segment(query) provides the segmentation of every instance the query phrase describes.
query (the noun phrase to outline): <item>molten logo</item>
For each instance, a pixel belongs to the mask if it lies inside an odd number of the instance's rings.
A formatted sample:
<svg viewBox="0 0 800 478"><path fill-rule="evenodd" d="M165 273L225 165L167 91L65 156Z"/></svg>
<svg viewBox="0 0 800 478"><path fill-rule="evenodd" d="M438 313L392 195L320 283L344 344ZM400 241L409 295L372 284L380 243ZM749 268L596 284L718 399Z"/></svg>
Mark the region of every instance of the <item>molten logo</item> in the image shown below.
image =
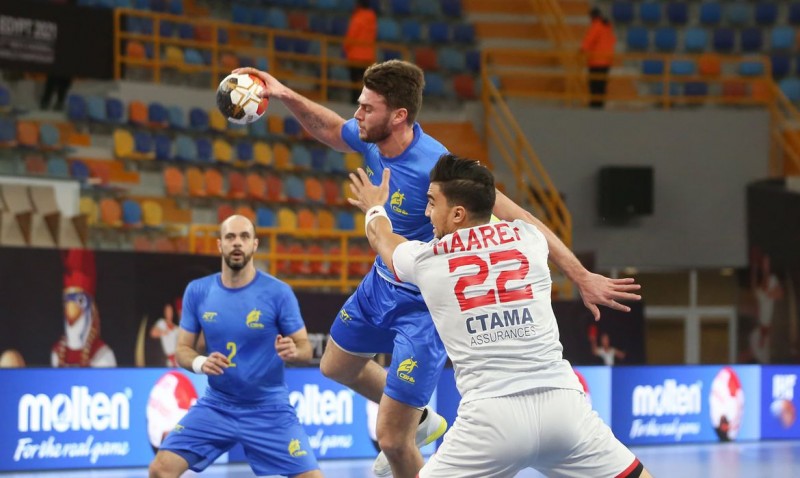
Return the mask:
<svg viewBox="0 0 800 478"><path fill-rule="evenodd" d="M44 394L24 394L20 399L18 406L18 431L23 432L54 431L58 432L75 431L96 431L128 429L130 421L130 400L132 393L129 388L123 393L115 393L110 396L102 392L90 394L87 386L72 386L70 395L60 393L50 397Z"/></svg>
<svg viewBox="0 0 800 478"><path fill-rule="evenodd" d="M260 323L261 311L257 310L258 309L253 309L247 316L246 323L249 328L260 329L264 328L264 324Z"/></svg>
<svg viewBox="0 0 800 478"><path fill-rule="evenodd" d="M301 445L298 439L292 439L289 444L288 449L290 455L294 457L301 457L307 455L307 451L301 449Z"/></svg>
<svg viewBox="0 0 800 478"><path fill-rule="evenodd" d="M320 390L319 385L305 384L302 392L294 391L289 394L289 401L297 411L298 419L302 425L340 425L353 423L353 392L346 390L342 390L337 393L331 390Z"/></svg>
<svg viewBox="0 0 800 478"><path fill-rule="evenodd" d="M646 385L636 386L633 391L632 402L632 415L637 416L689 415L701 413L702 382L698 381L692 385L679 384L673 379L666 379L663 384L654 386Z"/></svg>
<svg viewBox="0 0 800 478"><path fill-rule="evenodd" d="M415 379L411 375L413 371L418 365L417 361L413 361L413 357L403 361L398 367L397 376L402 379L410 383L415 383Z"/></svg>

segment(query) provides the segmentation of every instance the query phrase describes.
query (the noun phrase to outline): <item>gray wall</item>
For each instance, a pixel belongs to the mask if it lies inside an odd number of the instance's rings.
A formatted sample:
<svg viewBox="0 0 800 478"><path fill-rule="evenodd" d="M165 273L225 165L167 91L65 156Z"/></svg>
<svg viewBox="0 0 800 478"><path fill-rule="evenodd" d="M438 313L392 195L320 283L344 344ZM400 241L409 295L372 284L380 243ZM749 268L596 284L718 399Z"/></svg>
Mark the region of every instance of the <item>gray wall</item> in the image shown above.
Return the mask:
<svg viewBox="0 0 800 478"><path fill-rule="evenodd" d="M746 184L767 175L769 145L768 140L768 116L766 111L751 109L701 109L629 111L599 111L542 107L516 100L510 106L537 153L565 198L573 217L574 251L595 251L599 268L634 266L642 268L666 268L742 266L746 264ZM654 167L654 215L642 217L630 225L611 227L600 222L596 210L598 169L606 165L648 165ZM503 163L499 156L492 154L496 165Z"/></svg>

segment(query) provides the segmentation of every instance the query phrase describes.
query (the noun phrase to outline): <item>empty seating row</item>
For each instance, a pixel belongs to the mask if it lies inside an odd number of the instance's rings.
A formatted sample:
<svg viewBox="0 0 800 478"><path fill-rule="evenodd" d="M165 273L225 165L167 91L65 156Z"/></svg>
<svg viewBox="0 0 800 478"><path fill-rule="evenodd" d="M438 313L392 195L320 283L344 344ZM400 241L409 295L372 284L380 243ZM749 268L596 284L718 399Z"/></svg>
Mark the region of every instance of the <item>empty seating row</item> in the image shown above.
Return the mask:
<svg viewBox="0 0 800 478"><path fill-rule="evenodd" d="M611 17L614 22L620 24L641 23L646 24L658 24L664 22L675 25L685 25L695 23L706 25L718 25L722 24L739 27L750 25L770 26L778 23L781 18L786 18L789 24L800 25L800 2L779 2L773 1L745 2L723 2L713 1L699 2L674 1L664 2L656 0L649 0L644 2L614 1L611 5Z"/></svg>

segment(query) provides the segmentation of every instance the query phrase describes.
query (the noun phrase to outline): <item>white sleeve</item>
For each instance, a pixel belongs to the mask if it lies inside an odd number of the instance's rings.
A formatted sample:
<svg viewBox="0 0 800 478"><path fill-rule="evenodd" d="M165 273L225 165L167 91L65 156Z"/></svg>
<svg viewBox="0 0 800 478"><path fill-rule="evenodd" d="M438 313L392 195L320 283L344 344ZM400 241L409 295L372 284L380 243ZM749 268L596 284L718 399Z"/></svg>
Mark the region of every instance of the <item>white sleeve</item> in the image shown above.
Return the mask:
<svg viewBox="0 0 800 478"><path fill-rule="evenodd" d="M535 246L542 253L547 257L549 254L549 249L547 244L547 240L543 233L535 226L529 223L522 220L513 221L514 226L520 227L526 230L529 235L537 239Z"/></svg>
<svg viewBox="0 0 800 478"><path fill-rule="evenodd" d="M425 243L418 241L408 241L398 245L395 250L392 258L394 271L396 276L400 281L413 284L416 284L415 275L415 264L417 256L424 250Z"/></svg>

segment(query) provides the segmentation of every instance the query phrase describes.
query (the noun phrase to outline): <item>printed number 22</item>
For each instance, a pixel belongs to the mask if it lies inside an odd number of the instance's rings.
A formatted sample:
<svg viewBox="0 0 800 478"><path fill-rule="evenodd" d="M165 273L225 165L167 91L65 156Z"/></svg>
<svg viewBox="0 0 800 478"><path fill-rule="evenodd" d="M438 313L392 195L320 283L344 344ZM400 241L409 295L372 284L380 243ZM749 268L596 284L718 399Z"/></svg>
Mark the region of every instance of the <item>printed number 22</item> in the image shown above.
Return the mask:
<svg viewBox="0 0 800 478"><path fill-rule="evenodd" d="M229 367L236 367L236 363L233 362L233 359L237 353L237 347L235 343L236 342L227 342L226 347L226 349L230 351L229 356L228 354L227 358L229 362Z"/></svg>
<svg viewBox="0 0 800 478"><path fill-rule="evenodd" d="M449 260L449 268L451 274L460 267L471 266L478 266L478 272L472 275L462 277L457 281L454 292L459 302L462 312L473 308L500 303L504 303L526 299L532 299L533 295L530 284L521 289L509 291L505 288L508 281L524 279L529 271L529 262L526 256L517 249L495 252L489 254L489 260L491 265L506 261L515 261L519 263L519 268L515 270L508 270L500 272L496 280L496 289L489 289L486 293L472 297L465 297L465 291L467 287L483 284L489 276L489 264L479 256L475 255L456 257Z"/></svg>

